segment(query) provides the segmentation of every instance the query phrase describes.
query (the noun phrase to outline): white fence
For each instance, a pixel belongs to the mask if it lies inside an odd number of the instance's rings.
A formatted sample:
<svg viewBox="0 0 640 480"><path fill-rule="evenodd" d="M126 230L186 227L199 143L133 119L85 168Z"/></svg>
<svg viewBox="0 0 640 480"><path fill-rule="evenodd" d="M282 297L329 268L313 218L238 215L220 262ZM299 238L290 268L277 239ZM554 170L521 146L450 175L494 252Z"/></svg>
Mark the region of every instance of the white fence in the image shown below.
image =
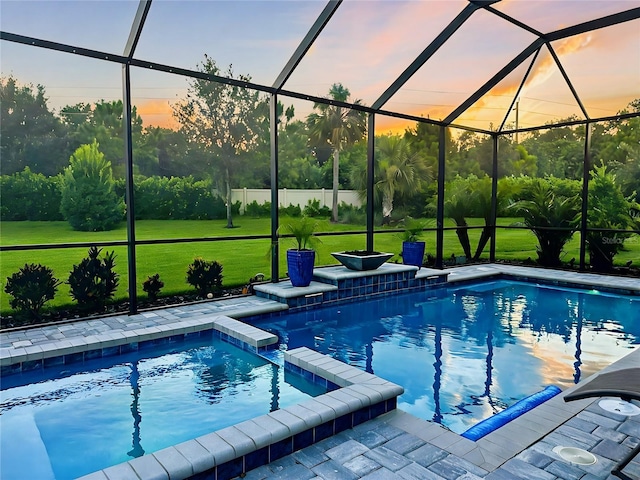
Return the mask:
<svg viewBox="0 0 640 480"><path fill-rule="evenodd" d="M319 200L321 207L326 206L332 208L332 189L284 189L279 189L279 207L286 207L290 205L297 205L302 209L307 205L310 200ZM232 189L232 202L241 201L240 213L244 214L245 206L255 201L260 205L271 201L271 191L268 189L253 189L243 188L241 189ZM343 202L358 207L363 206L356 191L352 190L338 190L338 204Z"/></svg>

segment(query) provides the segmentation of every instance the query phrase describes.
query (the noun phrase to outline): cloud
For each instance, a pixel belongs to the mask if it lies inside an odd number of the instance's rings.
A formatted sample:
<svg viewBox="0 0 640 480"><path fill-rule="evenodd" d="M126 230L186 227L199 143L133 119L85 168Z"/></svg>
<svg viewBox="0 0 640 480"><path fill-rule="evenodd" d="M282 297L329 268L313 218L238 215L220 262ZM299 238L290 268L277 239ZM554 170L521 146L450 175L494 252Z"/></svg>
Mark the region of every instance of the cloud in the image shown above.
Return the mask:
<svg viewBox="0 0 640 480"><path fill-rule="evenodd" d="M135 102L135 105L138 113L142 119L144 127L155 126L164 128L177 129L179 126L173 115L173 111L170 102L163 100L151 99L153 100L147 100Z"/></svg>

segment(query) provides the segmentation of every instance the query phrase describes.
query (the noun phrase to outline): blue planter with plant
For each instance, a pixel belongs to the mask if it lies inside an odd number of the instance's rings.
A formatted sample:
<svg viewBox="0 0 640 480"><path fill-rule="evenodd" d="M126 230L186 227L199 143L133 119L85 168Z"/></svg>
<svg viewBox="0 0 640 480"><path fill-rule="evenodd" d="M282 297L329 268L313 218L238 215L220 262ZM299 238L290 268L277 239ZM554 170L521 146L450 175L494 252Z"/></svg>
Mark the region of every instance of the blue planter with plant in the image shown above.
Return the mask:
<svg viewBox="0 0 640 480"><path fill-rule="evenodd" d="M403 260L403 264L408 265L412 265L420 267L422 266L424 258L425 246L425 242L421 241L411 242L404 241L403 244L402 256Z"/></svg>
<svg viewBox="0 0 640 480"><path fill-rule="evenodd" d="M402 254L403 264L421 267L424 260L425 242L418 239L422 237L424 231L425 225L421 222L415 220L408 216L404 223L405 230L402 232L401 237L403 241L402 248Z"/></svg>
<svg viewBox="0 0 640 480"><path fill-rule="evenodd" d="M305 250L289 249L287 252L287 258L288 272L291 282L294 287L305 287L309 285L313 276L313 269L315 261L315 250Z"/></svg>
<svg viewBox="0 0 640 480"><path fill-rule="evenodd" d="M280 230L291 235L295 240L297 248L287 249L287 260L288 274L292 284L295 287L305 287L310 284L313 276L313 269L315 262L315 251L309 247L317 240L314 235L317 223L314 219L304 216L297 219L293 219L282 225Z"/></svg>

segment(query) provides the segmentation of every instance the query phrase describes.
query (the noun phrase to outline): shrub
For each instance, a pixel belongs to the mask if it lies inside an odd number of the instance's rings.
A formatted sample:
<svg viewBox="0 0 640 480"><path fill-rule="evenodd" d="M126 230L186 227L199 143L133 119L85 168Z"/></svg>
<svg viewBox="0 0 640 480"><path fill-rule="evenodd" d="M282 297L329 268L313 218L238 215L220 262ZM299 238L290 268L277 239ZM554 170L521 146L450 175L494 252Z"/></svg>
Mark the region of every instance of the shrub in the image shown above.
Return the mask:
<svg viewBox="0 0 640 480"><path fill-rule="evenodd" d="M61 196L59 182L60 184L60 176L46 177L39 173L34 173L26 166L23 171L10 175L3 175L0 179L0 191L2 191L2 201L0 205L0 219L4 221L47 221L62 220L63 218L60 212Z"/></svg>
<svg viewBox="0 0 640 480"><path fill-rule="evenodd" d="M581 202L578 195L565 197L555 191L554 184L545 179L535 179L526 186L523 192L523 199L512 204L509 208L514 210L523 217L524 224L532 231L538 240L538 245L536 249L539 264L548 267L556 267L561 265L561 256L565 245L572 237L575 229L579 224L581 208Z"/></svg>
<svg viewBox="0 0 640 480"><path fill-rule="evenodd" d="M611 173L604 164L594 167L589 184L588 198L589 202L587 217L589 227L602 230L589 230L586 237L587 248L589 252L591 267L597 271L608 271L612 269L615 255L623 249L625 240L631 234L614 230L623 230L633 225L630 212L633 205L630 200L624 196L615 174Z"/></svg>
<svg viewBox="0 0 640 480"><path fill-rule="evenodd" d="M61 193L62 191L61 212L74 230L85 231L101 231L113 229L122 221L125 209L123 200L116 195L112 175L111 163L105 160L104 156L98 149L98 143L94 141L92 145L83 145L76 150L70 159L70 164L65 170L62 178Z"/></svg>
<svg viewBox="0 0 640 480"><path fill-rule="evenodd" d="M271 202L264 202L261 206L255 200L245 206L245 214L254 218L269 217L271 213Z"/></svg>
<svg viewBox="0 0 640 480"><path fill-rule="evenodd" d="M200 296L205 297L210 293L214 296L220 295L222 288L222 272L223 268L221 264L216 261L207 261L198 257L188 266L186 281L195 288Z"/></svg>
<svg viewBox="0 0 640 480"><path fill-rule="evenodd" d="M7 282L4 291L13 297L10 301L11 307L16 310L27 314L33 318L39 318L39 312L46 302L53 299L58 286L62 283L55 278L51 269L40 264L26 264L20 270L7 278Z"/></svg>
<svg viewBox="0 0 640 480"><path fill-rule="evenodd" d="M359 207L343 202L341 202L338 209L340 219L343 223L365 225L366 223L366 209L363 207Z"/></svg>
<svg viewBox="0 0 640 480"><path fill-rule="evenodd" d="M98 258L102 250L92 245L88 252L88 256L81 261L79 265L75 265L70 274L68 281L71 297L82 307L88 309L98 309L104 307L109 299L112 298L118 286L118 274L114 272L115 262L115 255L113 251L107 253L103 259Z"/></svg>
<svg viewBox="0 0 640 480"><path fill-rule="evenodd" d="M317 199L310 199L306 205L303 210L303 215L310 217L330 217L332 212L330 208L326 206L320 207L320 201Z"/></svg>
<svg viewBox="0 0 640 480"><path fill-rule="evenodd" d="M159 279L160 275L157 273L152 276L149 276L143 283L143 289L148 295L149 299L154 300L158 298L160 291L164 286L164 282Z"/></svg>
<svg viewBox="0 0 640 480"><path fill-rule="evenodd" d="M279 210L280 215L292 217L298 217L302 216L302 211L299 205L294 205L290 204L286 207L280 207Z"/></svg>

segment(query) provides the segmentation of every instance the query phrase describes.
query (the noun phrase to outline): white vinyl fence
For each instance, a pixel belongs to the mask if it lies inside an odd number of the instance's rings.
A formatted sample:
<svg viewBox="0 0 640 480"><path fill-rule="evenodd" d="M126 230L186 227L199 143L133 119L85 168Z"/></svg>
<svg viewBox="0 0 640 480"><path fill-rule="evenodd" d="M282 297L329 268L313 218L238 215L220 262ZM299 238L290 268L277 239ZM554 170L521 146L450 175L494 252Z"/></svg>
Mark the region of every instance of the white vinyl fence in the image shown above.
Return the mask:
<svg viewBox="0 0 640 480"><path fill-rule="evenodd" d="M290 205L297 205L302 209L307 205L310 200L319 200L321 207L326 206L332 208L332 189L279 189L279 207L286 207ZM255 201L260 205L271 201L271 191L268 189L253 189L244 188L240 189L232 189L232 202L241 201L240 213L244 215L245 206ZM356 191L352 190L339 190L338 195L338 204L343 202L358 207L363 206Z"/></svg>

